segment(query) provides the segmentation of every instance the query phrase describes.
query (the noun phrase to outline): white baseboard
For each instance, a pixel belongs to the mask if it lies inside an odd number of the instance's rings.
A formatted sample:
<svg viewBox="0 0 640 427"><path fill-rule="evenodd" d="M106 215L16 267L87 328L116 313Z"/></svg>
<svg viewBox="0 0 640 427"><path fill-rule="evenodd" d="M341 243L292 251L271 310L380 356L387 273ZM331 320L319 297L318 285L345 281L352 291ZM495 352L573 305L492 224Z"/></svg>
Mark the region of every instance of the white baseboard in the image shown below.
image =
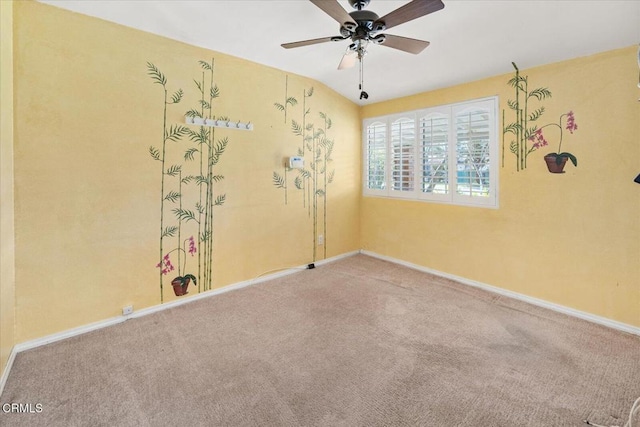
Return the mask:
<svg viewBox="0 0 640 427"><path fill-rule="evenodd" d="M11 351L8 358L7 363L3 372L2 371L2 376L0 376L0 395L2 395L3 390L9 375L9 373L11 369L16 356L17 352L14 345Z"/></svg>
<svg viewBox="0 0 640 427"><path fill-rule="evenodd" d="M283 268L264 273L254 278L209 291L203 292L185 299L181 299L135 311L126 316L118 316L67 330L17 344L13 347L5 368L0 379L0 395L1 395L17 353L100 329L118 324L131 319L137 318L192 302L249 286L289 275L308 268L308 264L300 266ZM354 251L314 262L316 267L358 254L361 251Z"/></svg>
<svg viewBox="0 0 640 427"><path fill-rule="evenodd" d="M456 281L462 284L478 288L538 306L585 320L614 329L636 335L640 336L640 328L627 324L578 310L558 304L539 299L515 292L476 281L429 268L391 257L382 255L366 250L361 250L360 253L376 258L387 261L420 271L428 273Z"/></svg>

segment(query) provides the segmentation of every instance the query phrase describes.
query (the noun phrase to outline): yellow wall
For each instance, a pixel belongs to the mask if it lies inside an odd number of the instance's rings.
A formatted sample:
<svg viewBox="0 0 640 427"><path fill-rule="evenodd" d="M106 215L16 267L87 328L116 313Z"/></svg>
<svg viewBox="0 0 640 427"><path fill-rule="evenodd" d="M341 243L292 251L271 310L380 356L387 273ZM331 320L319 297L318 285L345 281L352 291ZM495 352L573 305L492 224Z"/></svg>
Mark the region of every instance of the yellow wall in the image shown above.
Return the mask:
<svg viewBox="0 0 640 427"><path fill-rule="evenodd" d="M499 210L485 209L367 197L362 198L361 244L364 249L573 308L635 326L640 326L640 186L632 181L640 171L640 104L638 100L636 46L587 57L520 71L529 78L529 87L548 87L553 96L542 104L547 108L541 123L556 121L562 113L574 110L578 130L563 140L563 151L570 151L578 157L578 167L567 166L565 175L549 174L542 160L543 155L557 148L557 141L529 156L529 168L516 173L514 156L507 152L504 167L499 170ZM500 110L507 109L506 100L515 96L507 82L513 75L509 74L454 87L367 106L362 109L363 118L495 95L500 98ZM507 121L512 121L507 110Z"/></svg>
<svg viewBox="0 0 640 427"><path fill-rule="evenodd" d="M284 192L273 185L273 171L282 172L283 158L295 154L301 140L291 131L291 118L301 122L303 90L315 89L306 106L312 110L307 119L319 127L321 111L334 121L328 135L336 141L333 155L336 180L328 187L327 230L322 230L324 221L319 218L319 232L325 235L328 258L359 249L359 188L360 128L358 107L317 82L294 75L288 75L288 94L301 102L288 110L288 123L274 105L285 97L285 72L35 2L15 3L15 64L16 300L16 343L120 315L122 307L133 304L135 310L159 304L159 244L161 164L150 157L149 146L162 147L164 89L147 75L147 61L156 65L166 78L169 95L183 88L184 100L167 108L168 124L184 123L184 112L197 106L200 96L192 80L203 77L199 60L214 61L214 79L222 95L214 101L214 114L254 124L253 132L217 129L215 139L230 138L215 172L226 177L216 185L215 195L226 194L226 203L214 210L213 289L252 278L267 271L306 264L313 260L313 218L303 206L301 192L289 189L289 204L284 205ZM194 174L198 168L181 157L187 148L196 146L186 138L178 142L167 142L168 163L184 164L185 173ZM176 299L169 284L176 271L163 277L164 302ZM182 239L197 234L197 226L192 222L183 224ZM167 202L164 212L166 225L177 224ZM196 258L188 258L187 273L197 273ZM193 211L196 198L185 195L185 203ZM164 248L175 247L177 239L165 239ZM318 247L317 261L324 258L324 248ZM167 177L167 186L175 185L175 178ZM177 253L172 253L173 263L177 265ZM190 195L198 194L192 185Z"/></svg>
<svg viewBox="0 0 640 427"><path fill-rule="evenodd" d="M1 220L0 227L0 373L4 371L8 359L15 342L14 335L15 313L14 214L13 162L13 2L1 1L0 6L0 152L0 216Z"/></svg>

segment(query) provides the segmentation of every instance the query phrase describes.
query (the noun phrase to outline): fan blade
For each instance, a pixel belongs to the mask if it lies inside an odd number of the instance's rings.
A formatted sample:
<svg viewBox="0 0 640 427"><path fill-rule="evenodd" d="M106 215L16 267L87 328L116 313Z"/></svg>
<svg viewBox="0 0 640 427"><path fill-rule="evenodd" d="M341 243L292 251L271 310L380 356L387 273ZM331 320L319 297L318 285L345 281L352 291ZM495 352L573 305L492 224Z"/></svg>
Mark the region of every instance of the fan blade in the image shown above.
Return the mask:
<svg viewBox="0 0 640 427"><path fill-rule="evenodd" d="M338 2L337 0L309 0L314 4L334 19L340 24L351 30L355 30L357 26L356 22L353 19Z"/></svg>
<svg viewBox="0 0 640 427"><path fill-rule="evenodd" d="M281 44L282 47L287 49L305 46L322 43L327 42L329 42L335 39L335 37L325 37L323 38L313 39L302 41Z"/></svg>
<svg viewBox="0 0 640 427"><path fill-rule="evenodd" d="M352 68L355 64L357 59L357 55L355 51L350 51L346 53L345 53L340 63L339 62L338 70L346 69L348 68Z"/></svg>
<svg viewBox="0 0 640 427"><path fill-rule="evenodd" d="M430 42L416 39L386 34L385 33L385 38L381 45L404 51L409 53L416 54L421 53L428 45L429 47Z"/></svg>
<svg viewBox="0 0 640 427"><path fill-rule="evenodd" d="M444 8L444 5L441 0L414 0L409 3L389 13L376 21L376 23L384 23L386 29L408 22L412 20L440 10Z"/></svg>

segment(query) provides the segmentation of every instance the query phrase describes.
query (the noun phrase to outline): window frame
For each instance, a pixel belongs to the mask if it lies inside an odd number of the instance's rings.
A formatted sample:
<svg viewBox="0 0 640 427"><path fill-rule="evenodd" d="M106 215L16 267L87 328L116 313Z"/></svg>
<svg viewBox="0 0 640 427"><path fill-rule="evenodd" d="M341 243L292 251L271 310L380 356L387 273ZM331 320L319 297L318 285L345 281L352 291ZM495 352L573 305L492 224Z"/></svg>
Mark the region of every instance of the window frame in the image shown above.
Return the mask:
<svg viewBox="0 0 640 427"><path fill-rule="evenodd" d="M419 201L496 209L499 207L498 174L499 170L498 109L499 102L498 95L455 103L447 104L364 119L362 123L363 171L362 195L366 197L377 197ZM456 119L458 114L468 111L477 111L478 109L487 111L489 115L488 122L489 155L488 180L489 196L478 196L458 194L457 157L458 137ZM424 148L421 125L422 119L434 115L445 116L447 120L447 162L448 192L444 194L426 192L422 191L424 174ZM413 153L414 175L413 181L414 187L412 191L403 191L393 190L393 183L391 179L393 146L391 138L392 124L402 118L408 118L414 120L414 142ZM369 173L368 128L375 123L385 124L385 160L383 189L368 188Z"/></svg>

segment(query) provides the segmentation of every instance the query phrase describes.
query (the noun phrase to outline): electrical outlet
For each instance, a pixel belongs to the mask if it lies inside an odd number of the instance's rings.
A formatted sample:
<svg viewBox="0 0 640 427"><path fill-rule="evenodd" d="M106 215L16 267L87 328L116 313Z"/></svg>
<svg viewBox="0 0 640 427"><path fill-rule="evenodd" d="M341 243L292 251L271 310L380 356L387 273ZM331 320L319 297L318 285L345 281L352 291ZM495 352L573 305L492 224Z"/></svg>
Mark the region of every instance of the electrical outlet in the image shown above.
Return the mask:
<svg viewBox="0 0 640 427"><path fill-rule="evenodd" d="M318 238L318 245L323 245L324 243L324 237L323 235L319 235Z"/></svg>
<svg viewBox="0 0 640 427"><path fill-rule="evenodd" d="M133 306L131 305L130 305L122 308L122 315L124 316L132 314L133 310Z"/></svg>

